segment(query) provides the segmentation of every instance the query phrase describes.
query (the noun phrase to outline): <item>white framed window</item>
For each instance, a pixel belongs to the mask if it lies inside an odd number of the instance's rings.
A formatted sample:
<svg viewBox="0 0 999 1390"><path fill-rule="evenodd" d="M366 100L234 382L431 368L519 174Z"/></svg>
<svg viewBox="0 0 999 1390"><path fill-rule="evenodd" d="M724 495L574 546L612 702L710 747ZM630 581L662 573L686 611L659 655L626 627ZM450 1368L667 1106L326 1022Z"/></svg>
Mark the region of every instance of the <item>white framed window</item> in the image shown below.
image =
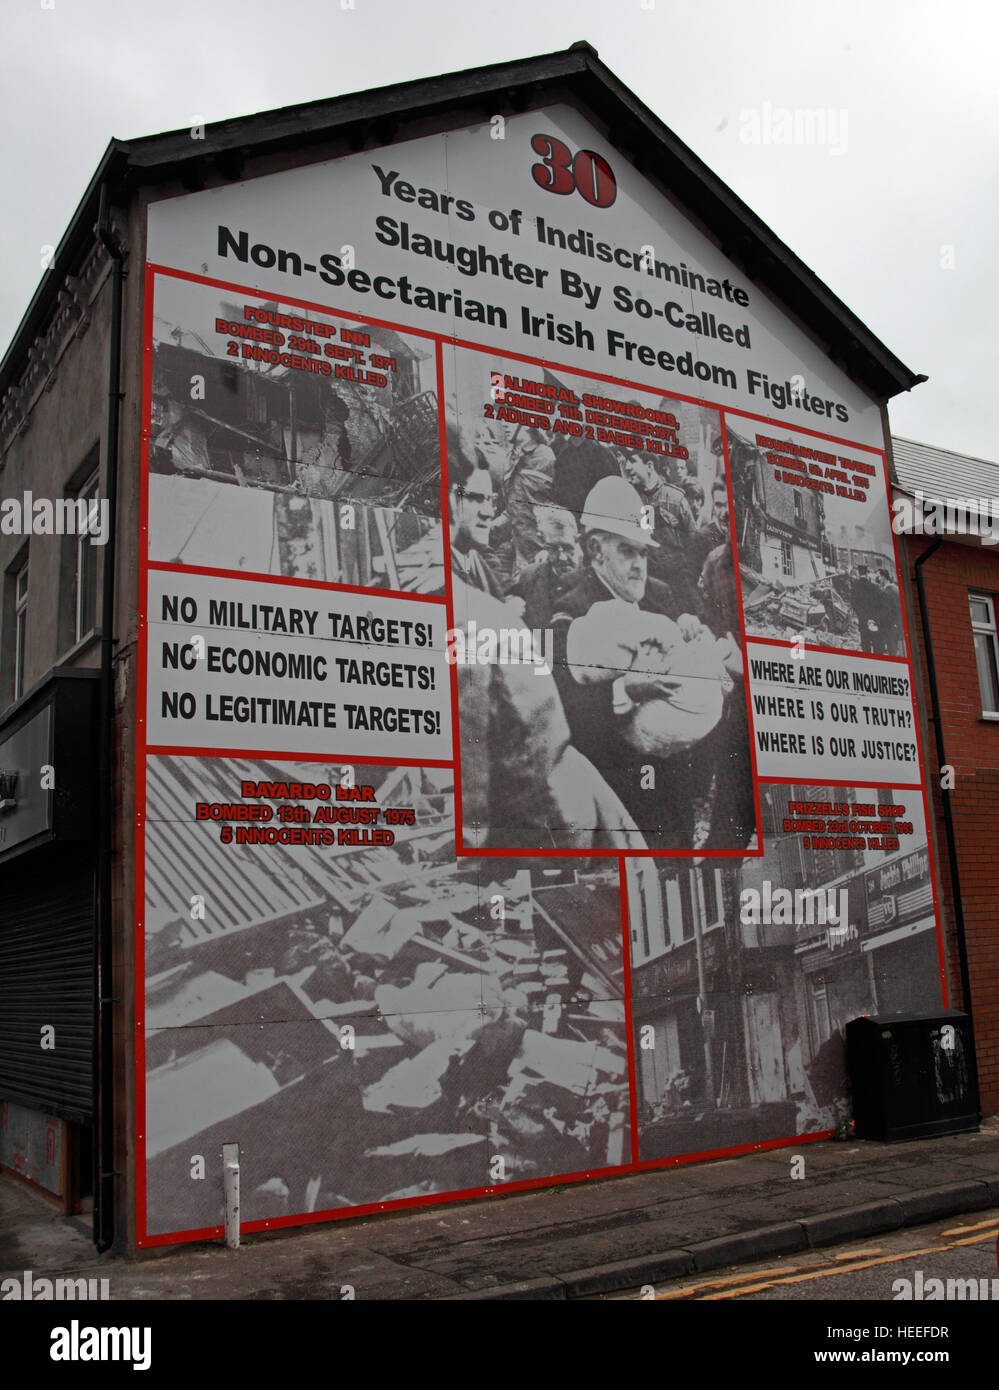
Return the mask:
<svg viewBox="0 0 999 1390"><path fill-rule="evenodd" d="M785 576L794 576L794 566L793 545L788 541L781 541L781 561L782 571Z"/></svg>
<svg viewBox="0 0 999 1390"><path fill-rule="evenodd" d="M707 862L696 869L698 892L701 908L702 929L706 931L723 925L723 897L720 871Z"/></svg>
<svg viewBox="0 0 999 1390"><path fill-rule="evenodd" d="M97 578L97 552L89 533L84 534L81 522L83 514L92 515L95 520L99 503L99 475L95 472L81 488L77 496L78 532L76 540L74 599L74 641L80 641L96 628L98 587Z"/></svg>
<svg viewBox="0 0 999 1390"><path fill-rule="evenodd" d="M15 628L14 655L14 680L13 699L18 700L24 692L25 667L26 663L26 636L29 568L26 560L14 576L14 624Z"/></svg>
<svg viewBox="0 0 999 1390"><path fill-rule="evenodd" d="M634 905L629 915L631 925L632 965L641 965L664 954L670 947L664 911L663 894L654 860L628 860L629 902Z"/></svg>
<svg viewBox="0 0 999 1390"><path fill-rule="evenodd" d="M811 1002L814 1043L815 1052L832 1036L832 1025L827 988L825 978L821 976L811 976Z"/></svg>
<svg viewBox="0 0 999 1390"><path fill-rule="evenodd" d="M983 716L999 719L999 642L997 635L994 601L991 596L969 593L969 606Z"/></svg>

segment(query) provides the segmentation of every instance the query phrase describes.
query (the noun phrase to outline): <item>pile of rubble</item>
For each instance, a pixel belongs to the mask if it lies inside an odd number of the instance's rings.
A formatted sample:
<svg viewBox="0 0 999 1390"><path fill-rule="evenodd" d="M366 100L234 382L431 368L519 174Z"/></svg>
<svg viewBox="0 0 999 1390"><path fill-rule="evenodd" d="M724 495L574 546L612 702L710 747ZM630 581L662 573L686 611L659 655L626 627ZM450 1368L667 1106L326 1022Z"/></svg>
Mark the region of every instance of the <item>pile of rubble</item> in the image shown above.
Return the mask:
<svg viewBox="0 0 999 1390"><path fill-rule="evenodd" d="M403 798L417 810L417 824L391 848L332 854L301 847L253 857L257 874L280 873L288 903L234 917L227 925L198 924L197 934L164 928L150 987L147 1093L157 1138L149 1169L151 1201L171 1224L198 1196L178 1159L191 1151L214 1151L218 1132L236 1133L247 1157L245 1217L255 1220L617 1166L629 1160L629 1100L618 872L573 861L530 867L512 860L494 880L484 866L454 858L453 793L446 770L357 768L358 775L376 783L382 805ZM226 1100L214 1111L194 1110L186 1088L210 1068ZM209 833L187 848L220 871L222 856ZM191 1228L212 1216L190 1209ZM217 770L190 759L202 779ZM225 862L245 857L230 846Z"/></svg>
<svg viewBox="0 0 999 1390"><path fill-rule="evenodd" d="M754 585L743 571L743 605L747 629L756 634L785 638L792 635L819 645L860 646L857 616L850 605L836 589L833 576L794 586L775 585L758 579Z"/></svg>

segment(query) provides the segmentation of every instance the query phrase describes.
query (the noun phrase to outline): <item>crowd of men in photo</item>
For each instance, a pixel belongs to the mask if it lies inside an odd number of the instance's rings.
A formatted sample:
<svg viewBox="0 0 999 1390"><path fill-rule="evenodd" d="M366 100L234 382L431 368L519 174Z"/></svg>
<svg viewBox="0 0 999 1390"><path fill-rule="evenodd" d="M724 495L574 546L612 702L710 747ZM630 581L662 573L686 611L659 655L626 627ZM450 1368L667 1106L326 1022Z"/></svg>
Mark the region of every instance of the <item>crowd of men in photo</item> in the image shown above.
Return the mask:
<svg viewBox="0 0 999 1390"><path fill-rule="evenodd" d="M879 655L894 656L904 655L904 634L898 589L886 569L873 565L859 564L855 574L845 573L836 575L832 581L835 588L850 604L856 614L861 648L865 652Z"/></svg>
<svg viewBox="0 0 999 1390"><path fill-rule="evenodd" d="M756 823L734 568L721 437L716 414L676 404L686 459L530 428L480 424L472 431L449 430L448 487L451 577L455 624L529 629L547 659L531 668L460 666L458 676L465 842L482 847L603 847L667 850L743 850L755 839Z"/></svg>

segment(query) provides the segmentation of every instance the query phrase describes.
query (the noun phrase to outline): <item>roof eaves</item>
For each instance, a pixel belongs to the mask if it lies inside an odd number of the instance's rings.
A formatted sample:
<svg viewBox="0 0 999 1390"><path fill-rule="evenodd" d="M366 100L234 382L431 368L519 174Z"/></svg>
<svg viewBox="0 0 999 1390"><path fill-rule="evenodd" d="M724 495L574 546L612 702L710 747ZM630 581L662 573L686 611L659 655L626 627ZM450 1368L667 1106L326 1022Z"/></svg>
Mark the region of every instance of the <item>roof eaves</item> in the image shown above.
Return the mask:
<svg viewBox="0 0 999 1390"><path fill-rule="evenodd" d="M607 125L610 138L644 174L677 197L719 241L722 250L799 317L824 344L843 369L881 399L906 391L928 378L907 368L774 232L608 69L589 45L582 42L565 51L301 105L239 118L206 128L204 141L192 142L189 129L146 138L128 145L132 166L147 176L179 173L212 157L221 162L249 150L265 153L349 133L352 127L375 132L376 143L390 143L401 119L428 118L499 96L506 109L522 107L542 90L567 81Z"/></svg>
<svg viewBox="0 0 999 1390"><path fill-rule="evenodd" d="M98 215L101 187L106 182L112 182L123 172L127 162L124 143L111 139L28 305L0 363L0 398L21 373L27 350L48 319L52 306L67 275L71 273L84 247L91 244Z"/></svg>
<svg viewBox="0 0 999 1390"><path fill-rule="evenodd" d="M464 114L474 107L485 113L495 97L506 109L523 109L542 92L562 86L579 97L606 125L609 139L652 181L690 210L744 272L790 309L846 372L877 398L886 399L927 379L907 368L778 237L773 231L601 62L592 46L579 42L568 50L241 117L206 126L203 139L193 140L190 128L128 141L111 141L0 365L0 396L7 387L82 244L92 234L102 181L119 176L146 183L178 178L197 188L207 169L215 168L228 179L239 178L244 157L341 138L355 138L357 145L390 143L402 122Z"/></svg>

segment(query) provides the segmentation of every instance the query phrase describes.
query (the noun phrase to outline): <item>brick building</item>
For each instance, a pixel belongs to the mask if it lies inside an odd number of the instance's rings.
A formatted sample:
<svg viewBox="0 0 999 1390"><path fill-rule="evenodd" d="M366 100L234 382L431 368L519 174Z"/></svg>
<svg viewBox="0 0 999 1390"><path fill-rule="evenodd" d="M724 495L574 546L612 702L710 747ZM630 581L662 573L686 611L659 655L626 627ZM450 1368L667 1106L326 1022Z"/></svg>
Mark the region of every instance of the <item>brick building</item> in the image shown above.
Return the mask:
<svg viewBox="0 0 999 1390"><path fill-rule="evenodd" d="M911 606L909 629L929 733L925 754L934 811L953 1006L966 1008L973 1016L983 1114L999 1111L999 864L995 846L995 827L999 813L999 547L999 465L893 436L892 447L896 484L893 497L909 531L902 544Z"/></svg>

